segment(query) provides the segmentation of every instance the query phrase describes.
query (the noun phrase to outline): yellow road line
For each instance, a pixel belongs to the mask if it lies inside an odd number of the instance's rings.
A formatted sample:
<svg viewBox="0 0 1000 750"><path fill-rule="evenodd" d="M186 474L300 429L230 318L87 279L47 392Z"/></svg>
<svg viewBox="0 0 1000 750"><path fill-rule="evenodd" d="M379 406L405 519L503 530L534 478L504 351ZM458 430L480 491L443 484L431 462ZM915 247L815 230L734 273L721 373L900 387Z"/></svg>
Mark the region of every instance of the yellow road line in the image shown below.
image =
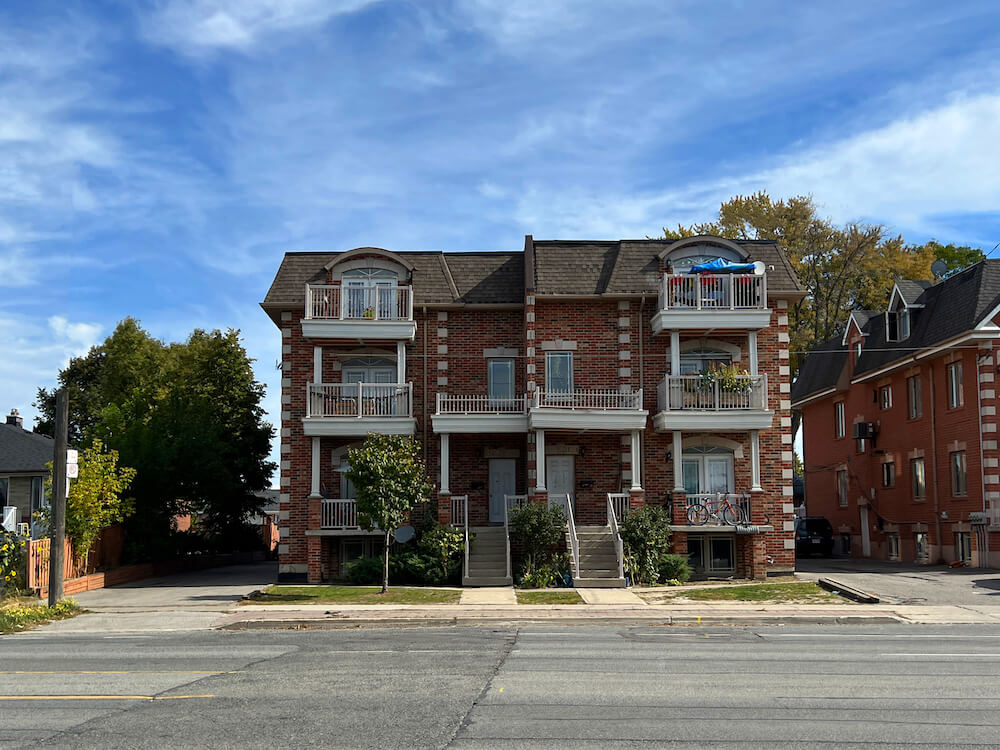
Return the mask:
<svg viewBox="0 0 1000 750"><path fill-rule="evenodd" d="M202 674L209 675L242 673L243 670L226 671L208 670L43 670L18 670L6 671L0 670L0 675L40 675L83 674L90 675L107 674L111 675L124 674Z"/></svg>
<svg viewBox="0 0 1000 750"><path fill-rule="evenodd" d="M159 696L141 695L36 695L14 696L0 696L0 701L29 701L52 700L170 700L193 699L204 699L217 697L213 694L196 695Z"/></svg>

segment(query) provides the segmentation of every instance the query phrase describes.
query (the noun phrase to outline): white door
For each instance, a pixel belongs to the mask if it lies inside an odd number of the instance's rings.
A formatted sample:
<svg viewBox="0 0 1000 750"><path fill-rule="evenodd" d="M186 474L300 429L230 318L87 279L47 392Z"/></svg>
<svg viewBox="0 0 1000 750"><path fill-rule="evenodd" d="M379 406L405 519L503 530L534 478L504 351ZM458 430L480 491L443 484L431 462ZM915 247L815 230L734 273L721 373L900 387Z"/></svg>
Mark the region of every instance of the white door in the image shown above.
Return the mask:
<svg viewBox="0 0 1000 750"><path fill-rule="evenodd" d="M548 456L546 460L546 482L548 493L550 498L556 495L573 495L575 482L574 477L574 456Z"/></svg>
<svg viewBox="0 0 1000 750"><path fill-rule="evenodd" d="M516 491L516 463L514 459L489 459L489 521L502 523L504 519L504 509L505 495L514 495Z"/></svg>

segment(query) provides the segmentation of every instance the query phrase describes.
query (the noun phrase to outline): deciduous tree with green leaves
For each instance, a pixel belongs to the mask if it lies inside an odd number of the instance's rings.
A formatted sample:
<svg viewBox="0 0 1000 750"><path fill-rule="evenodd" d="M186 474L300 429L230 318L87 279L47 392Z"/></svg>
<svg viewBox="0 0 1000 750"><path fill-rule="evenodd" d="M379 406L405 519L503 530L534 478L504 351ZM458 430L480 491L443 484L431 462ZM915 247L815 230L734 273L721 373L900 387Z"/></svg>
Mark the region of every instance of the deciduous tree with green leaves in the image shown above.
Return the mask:
<svg viewBox="0 0 1000 750"><path fill-rule="evenodd" d="M406 521L410 510L417 504L428 500L433 488L427 477L425 467L420 457L420 447L416 440L409 436L374 434L369 435L361 447L348 451L350 469L345 474L355 488L359 524L367 530L381 530L384 536L382 593L388 592L389 550L395 530Z"/></svg>
<svg viewBox="0 0 1000 750"><path fill-rule="evenodd" d="M114 450L107 450L100 439L93 439L91 445L82 451L79 458L79 476L70 482L69 494L66 503L66 535L72 539L76 555L85 562L93 545L104 528L124 520L134 511L134 499L122 497L137 474L134 468L119 465L119 452ZM39 511L40 520L47 526L50 522L51 508ZM47 482L51 492L51 478Z"/></svg>

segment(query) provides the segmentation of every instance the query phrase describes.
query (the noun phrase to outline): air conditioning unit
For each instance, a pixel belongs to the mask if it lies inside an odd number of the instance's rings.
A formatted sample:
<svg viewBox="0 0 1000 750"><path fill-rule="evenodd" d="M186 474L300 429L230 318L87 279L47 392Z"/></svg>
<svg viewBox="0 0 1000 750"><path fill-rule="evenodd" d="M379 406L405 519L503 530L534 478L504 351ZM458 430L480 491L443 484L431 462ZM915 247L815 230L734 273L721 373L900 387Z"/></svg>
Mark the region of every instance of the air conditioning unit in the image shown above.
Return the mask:
<svg viewBox="0 0 1000 750"><path fill-rule="evenodd" d="M853 424L853 435L854 439L861 439L870 440L875 438L877 430L874 423L868 422L862 422Z"/></svg>

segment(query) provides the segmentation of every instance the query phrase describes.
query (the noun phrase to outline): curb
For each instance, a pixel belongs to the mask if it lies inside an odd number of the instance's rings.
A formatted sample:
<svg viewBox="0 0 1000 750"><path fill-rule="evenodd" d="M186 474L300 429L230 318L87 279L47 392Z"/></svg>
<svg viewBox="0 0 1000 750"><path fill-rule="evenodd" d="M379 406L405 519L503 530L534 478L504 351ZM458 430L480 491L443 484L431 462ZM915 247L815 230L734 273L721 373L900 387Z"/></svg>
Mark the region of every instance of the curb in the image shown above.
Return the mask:
<svg viewBox="0 0 1000 750"><path fill-rule="evenodd" d="M847 585L829 578L819 578L816 583L821 587L831 592L860 603L871 604L875 604L880 602L879 597L864 591Z"/></svg>
<svg viewBox="0 0 1000 750"><path fill-rule="evenodd" d="M773 616L759 615L743 617L683 615L679 616L645 617L612 616L595 618L566 617L552 618L527 616L513 618L485 617L385 618L305 618L269 620L249 619L219 625L216 630L325 630L371 628L455 627L532 625L551 624L578 626L615 624L619 625L661 627L669 626L682 627L790 625L800 624L815 625L855 625L908 624L907 620L893 615L839 615Z"/></svg>

